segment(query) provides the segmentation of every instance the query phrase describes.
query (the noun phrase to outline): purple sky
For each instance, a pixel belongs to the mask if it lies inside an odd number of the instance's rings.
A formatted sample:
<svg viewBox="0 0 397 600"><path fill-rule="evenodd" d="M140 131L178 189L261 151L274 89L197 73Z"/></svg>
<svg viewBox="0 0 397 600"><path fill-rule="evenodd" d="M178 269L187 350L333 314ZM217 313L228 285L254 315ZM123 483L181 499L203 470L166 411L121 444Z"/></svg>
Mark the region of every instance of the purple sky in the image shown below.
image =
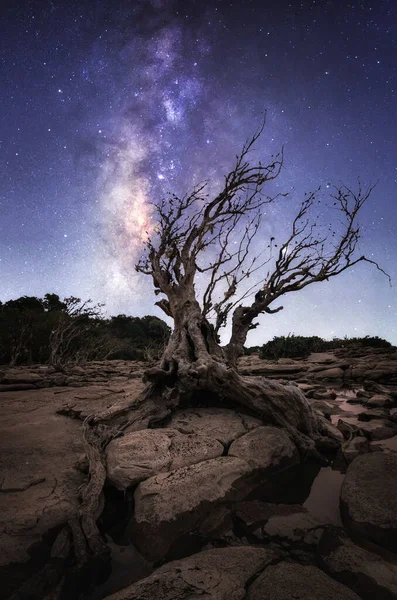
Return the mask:
<svg viewBox="0 0 397 600"><path fill-rule="evenodd" d="M0 300L52 292L106 303L109 314L163 314L155 307L150 280L134 272L144 232L151 220L151 203L169 191L183 194L201 179L210 179L213 190L233 163L234 156L257 127L265 108L269 118L257 152L265 158L285 145L285 166L274 191L295 190L288 202L267 211L266 233L282 237L305 190L309 191L321 185L326 196L330 184L356 185L358 176L366 184L379 182L361 216L364 235L360 251L380 263L397 284L397 166L396 127L397 3L385 0L351 3L316 1L291 2L183 1L160 0L79 2L63 0L10 2L2 1L0 28L0 150ZM314 285L285 299L283 312L262 318L263 325L250 334L249 344L261 344L274 336L291 333L327 337L380 335L397 345L397 299L385 276L364 264L329 282Z"/></svg>

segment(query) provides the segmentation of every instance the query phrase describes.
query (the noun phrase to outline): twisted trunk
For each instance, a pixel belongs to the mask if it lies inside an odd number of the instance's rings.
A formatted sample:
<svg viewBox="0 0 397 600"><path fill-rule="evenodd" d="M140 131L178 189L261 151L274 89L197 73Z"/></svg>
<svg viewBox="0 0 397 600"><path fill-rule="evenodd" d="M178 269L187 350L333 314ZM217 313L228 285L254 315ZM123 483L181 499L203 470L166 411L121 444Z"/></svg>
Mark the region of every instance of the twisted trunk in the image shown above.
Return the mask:
<svg viewBox="0 0 397 600"><path fill-rule="evenodd" d="M236 367L237 358L242 354L242 350L249 327L242 326L233 342L225 348L219 347L213 327L203 316L199 305L192 294L183 299L179 298L170 306L175 319L175 327L159 366L146 372L146 379L157 388L157 392L171 400L170 410L179 404L180 400L192 395L192 392L208 392L224 398L237 406L242 405L266 423L285 428L300 450L303 455L317 454L315 447L317 440L321 439L325 430L318 416L314 414L302 392L295 386L287 386L258 377L244 377L239 374Z"/></svg>

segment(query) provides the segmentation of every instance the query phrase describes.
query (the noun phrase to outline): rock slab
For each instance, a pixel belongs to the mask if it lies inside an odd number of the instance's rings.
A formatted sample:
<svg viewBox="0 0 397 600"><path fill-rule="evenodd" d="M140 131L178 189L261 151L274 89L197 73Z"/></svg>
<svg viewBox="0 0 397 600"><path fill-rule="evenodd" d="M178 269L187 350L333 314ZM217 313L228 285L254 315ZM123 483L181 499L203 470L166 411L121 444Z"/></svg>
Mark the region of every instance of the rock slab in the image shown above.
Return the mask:
<svg viewBox="0 0 397 600"><path fill-rule="evenodd" d="M243 415L227 409L217 408L190 408L188 409L175 411L168 426L169 428L174 429L186 434L192 433L201 434L217 440L223 444L229 444L234 440L254 428L261 425L261 421L253 417L247 415Z"/></svg>
<svg viewBox="0 0 397 600"><path fill-rule="evenodd" d="M169 472L156 475L139 484L134 496L135 504L135 514L131 525L134 539L140 552L146 557L152 560L157 560L165 556L172 545L180 537L188 534L198 527L220 503L239 500L247 494L244 481L252 471L247 462L239 458L226 456L208 460Z"/></svg>
<svg viewBox="0 0 397 600"><path fill-rule="evenodd" d="M224 450L223 444L207 436L194 434L183 434L176 430L168 429L149 429L128 433L122 437L112 441L107 448L107 471L109 479L117 489L124 490L160 472L165 472L202 461L221 456Z"/></svg>
<svg viewBox="0 0 397 600"><path fill-rule="evenodd" d="M281 563L267 567L252 584L249 589L246 600L351 600L359 600L359 596L348 588L335 581L315 566L304 566L294 563L281 562Z"/></svg>
<svg viewBox="0 0 397 600"><path fill-rule="evenodd" d="M380 599L385 600L397 600L397 557L394 555L384 556L355 544L341 528L331 528L323 533L318 546L316 558L321 567L334 578L352 589L364 600Z"/></svg>
<svg viewBox="0 0 397 600"><path fill-rule="evenodd" d="M270 550L244 546L238 547L217 549L201 552L184 559L168 563L146 578L110 596L105 600L195 600L201 598L209 600L243 600L246 596L245 586L250 579L277 558L277 554Z"/></svg>
<svg viewBox="0 0 397 600"><path fill-rule="evenodd" d="M358 456L349 466L341 490L341 514L344 525L354 533L395 552L397 551L397 454L376 452Z"/></svg>
<svg viewBox="0 0 397 600"><path fill-rule="evenodd" d="M295 445L290 438L286 430L270 426L261 426L242 436L231 444L229 449L228 456L233 456L242 459L248 463L252 469L259 469L265 471L275 471L290 467L300 462L299 454Z"/></svg>

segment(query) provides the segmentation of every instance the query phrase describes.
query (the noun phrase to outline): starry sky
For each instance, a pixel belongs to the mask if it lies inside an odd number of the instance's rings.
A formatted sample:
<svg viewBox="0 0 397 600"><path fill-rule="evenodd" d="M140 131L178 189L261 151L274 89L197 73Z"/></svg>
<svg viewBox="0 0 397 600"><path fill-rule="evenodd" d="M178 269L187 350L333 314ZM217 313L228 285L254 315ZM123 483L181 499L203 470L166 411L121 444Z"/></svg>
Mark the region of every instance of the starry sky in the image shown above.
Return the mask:
<svg viewBox="0 0 397 600"><path fill-rule="evenodd" d="M266 213L266 234L283 237L304 193L321 185L324 196L341 182L354 187L359 176L364 184L378 183L360 217L364 233L359 252L378 262L393 278L393 288L382 274L364 263L328 282L316 284L283 299L284 310L274 315L261 317L261 326L249 334L248 345L261 344L277 335L297 334L329 337L380 335L397 345L397 137L397 3L393 0L347 2L320 0L289 1L229 0L52 0L1 0L0 17L0 301L27 295L43 296L47 291L105 303L108 314L163 315L156 306L150 280L134 270L156 201L168 192L183 194L199 181L210 179L210 191L216 190L245 140L257 129L266 108L267 125L256 150L264 159L284 146L285 168L270 192L291 191L288 201L273 207Z"/></svg>

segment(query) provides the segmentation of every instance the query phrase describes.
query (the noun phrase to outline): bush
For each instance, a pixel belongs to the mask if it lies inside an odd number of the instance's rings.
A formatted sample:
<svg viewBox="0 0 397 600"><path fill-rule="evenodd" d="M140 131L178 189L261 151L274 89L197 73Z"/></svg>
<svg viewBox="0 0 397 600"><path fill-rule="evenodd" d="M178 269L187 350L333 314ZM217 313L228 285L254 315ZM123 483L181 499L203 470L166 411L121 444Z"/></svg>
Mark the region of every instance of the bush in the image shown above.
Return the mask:
<svg viewBox="0 0 397 600"><path fill-rule="evenodd" d="M385 340L377 336L372 337L366 336L363 338L335 338L331 341L327 341L317 336L296 336L294 334L286 336L276 336L260 348L259 355L260 359L266 359L275 360L281 358L306 358L313 352L324 352L343 347L353 347L358 348L362 347L385 348L391 348L392 344Z"/></svg>
<svg viewBox="0 0 397 600"><path fill-rule="evenodd" d="M297 336L293 335L274 337L273 340L263 345L259 353L260 358L265 359L292 358L306 358L311 352L323 350L324 340L316 336L307 337L303 336Z"/></svg>

